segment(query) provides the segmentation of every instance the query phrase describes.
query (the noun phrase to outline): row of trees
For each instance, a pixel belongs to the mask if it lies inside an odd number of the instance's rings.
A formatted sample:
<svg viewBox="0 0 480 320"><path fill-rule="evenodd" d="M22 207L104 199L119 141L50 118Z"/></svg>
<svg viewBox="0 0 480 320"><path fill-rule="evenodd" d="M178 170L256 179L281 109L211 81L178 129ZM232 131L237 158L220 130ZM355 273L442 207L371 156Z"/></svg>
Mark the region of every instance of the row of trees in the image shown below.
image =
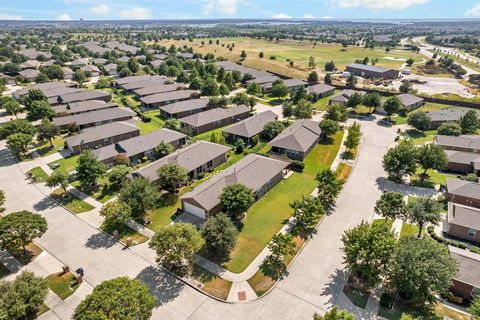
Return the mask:
<svg viewBox="0 0 480 320"><path fill-rule="evenodd" d="M475 110L469 110L457 121L449 121L442 124L438 129L438 133L443 135L458 136L461 134L475 134L480 127L480 118ZM407 123L416 129L420 131L424 131L430 129L431 125L431 117L426 113L421 111L417 111L409 114L407 118Z"/></svg>

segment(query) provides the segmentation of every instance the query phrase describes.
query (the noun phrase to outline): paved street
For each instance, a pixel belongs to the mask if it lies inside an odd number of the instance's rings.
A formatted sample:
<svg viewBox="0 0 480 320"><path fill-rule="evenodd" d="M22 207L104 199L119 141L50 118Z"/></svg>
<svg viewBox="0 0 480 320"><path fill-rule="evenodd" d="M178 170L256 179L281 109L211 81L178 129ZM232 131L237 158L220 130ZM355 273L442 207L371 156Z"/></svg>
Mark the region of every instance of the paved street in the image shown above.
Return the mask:
<svg viewBox="0 0 480 320"><path fill-rule="evenodd" d="M341 263L340 238L344 230L357 224L363 219L373 218L373 206L380 194L383 172L381 165L382 157L388 146L392 145L395 134L394 129L379 126L373 121L361 121L363 136L357 163L337 202L336 212L326 218L319 228L317 233L292 264L287 277L266 297L253 302L233 304L220 303L183 284L170 275L154 267L150 260L129 249L125 249L93 226L54 203L26 179L22 171L2 145L0 152L0 188L5 190L7 198L7 212L24 209L38 211L48 220L50 230L37 242L59 260L74 269L82 266L86 271L85 279L88 284L94 286L107 279L125 275L143 280L150 285L158 300L158 306L154 312L152 319L310 319L315 311L320 312L331 306L336 300L343 284L344 276Z"/></svg>

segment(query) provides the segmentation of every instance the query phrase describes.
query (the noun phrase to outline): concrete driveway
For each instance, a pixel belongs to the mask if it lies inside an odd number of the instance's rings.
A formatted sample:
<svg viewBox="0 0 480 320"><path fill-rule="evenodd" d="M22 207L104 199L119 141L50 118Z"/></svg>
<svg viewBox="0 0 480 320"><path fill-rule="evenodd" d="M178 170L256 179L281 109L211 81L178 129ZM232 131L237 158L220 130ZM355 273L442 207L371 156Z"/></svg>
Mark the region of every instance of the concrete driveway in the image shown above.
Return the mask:
<svg viewBox="0 0 480 320"><path fill-rule="evenodd" d="M47 233L37 242L58 259L73 268L84 267L86 274L85 279L89 285L95 286L104 280L124 275L143 280L150 286L158 301L152 319L303 319L311 319L315 312L322 313L335 302L342 288L345 275L342 270L341 235L344 230L354 226L363 220L372 218L374 204L381 194L383 171L381 164L383 155L392 143L395 136L395 129L380 126L374 121L365 121L357 120L362 126L362 139L359 156L355 167L338 200L335 212L326 218L319 228L317 233L295 260L289 270L288 274L268 296L253 302L232 304L221 303L207 297L177 280L170 275L154 267L151 260L121 246L89 224L54 203L25 179L24 174L1 144L0 149L0 188L5 190L7 198L7 212L24 209L34 210L42 214L48 220L49 228Z"/></svg>

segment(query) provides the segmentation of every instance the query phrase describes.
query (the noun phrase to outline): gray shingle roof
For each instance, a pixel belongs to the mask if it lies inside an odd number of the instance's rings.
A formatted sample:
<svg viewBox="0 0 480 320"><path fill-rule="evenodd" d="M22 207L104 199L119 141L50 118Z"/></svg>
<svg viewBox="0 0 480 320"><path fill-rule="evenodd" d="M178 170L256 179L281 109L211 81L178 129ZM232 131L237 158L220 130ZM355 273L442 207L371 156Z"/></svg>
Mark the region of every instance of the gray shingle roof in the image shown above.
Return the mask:
<svg viewBox="0 0 480 320"><path fill-rule="evenodd" d="M62 88L71 87L75 85L73 83L69 83L57 81L51 81L53 82L40 83L34 84L30 86L27 86L14 92L13 95L18 96L20 96L28 94L28 91L32 89L38 89L42 91L45 95L45 91L54 89L58 88Z"/></svg>
<svg viewBox="0 0 480 320"><path fill-rule="evenodd" d="M354 68L367 71L374 72L383 73L392 69L389 69L377 66L367 65L356 63L352 63L354 64L347 65L347 69L350 68Z"/></svg>
<svg viewBox="0 0 480 320"><path fill-rule="evenodd" d="M75 102L65 105L54 106L52 107L56 114L63 113L80 113L93 111L110 108L117 107L117 104L113 103L107 103L101 100L89 100L85 101Z"/></svg>
<svg viewBox="0 0 480 320"><path fill-rule="evenodd" d="M459 163L464 164L475 164L480 167L480 153L466 152L450 150L444 150L447 155L449 162Z"/></svg>
<svg viewBox="0 0 480 320"><path fill-rule="evenodd" d="M455 121L459 120L461 117L467 113L467 110L463 109L448 109L446 110L431 111L426 113L430 116L430 117L432 121L438 122Z"/></svg>
<svg viewBox="0 0 480 320"><path fill-rule="evenodd" d="M131 76L122 78L115 80L117 84L122 85L129 83L132 83L138 81L149 80L153 77L149 75L140 75L138 76Z"/></svg>
<svg viewBox="0 0 480 320"><path fill-rule="evenodd" d="M424 99L420 97L415 96L407 93L398 95L398 96L403 106L407 107L423 101L424 101Z"/></svg>
<svg viewBox="0 0 480 320"><path fill-rule="evenodd" d="M134 93L140 96L145 96L154 94L159 93L175 91L180 89L184 89L186 88L185 84L179 83L167 84L161 83L157 83L155 80L155 82L148 86L137 89L134 90Z"/></svg>
<svg viewBox="0 0 480 320"><path fill-rule="evenodd" d="M307 151L318 139L321 133L321 129L319 127L319 123L315 121L307 119L302 119L296 121L276 137L268 143L270 145L276 147L303 152Z"/></svg>
<svg viewBox="0 0 480 320"><path fill-rule="evenodd" d="M141 101L146 104L160 103L164 102L177 100L182 99L186 99L198 94L198 92L194 90L177 90L179 91L174 91L155 94L140 98Z"/></svg>
<svg viewBox="0 0 480 320"><path fill-rule="evenodd" d="M335 89L335 87L325 84L318 84L314 85L307 87L307 92L317 95L322 94L324 93Z"/></svg>
<svg viewBox="0 0 480 320"><path fill-rule="evenodd" d="M475 208L462 205L450 202L448 204L448 224L454 224L460 226L477 230L480 230L480 209Z"/></svg>
<svg viewBox="0 0 480 320"><path fill-rule="evenodd" d="M228 152L231 148L226 146L201 140L178 150L173 153L133 172L132 173L132 177L139 176L150 179L151 181L155 181L158 179L157 170L164 165L173 163L184 168L189 172Z"/></svg>
<svg viewBox="0 0 480 320"><path fill-rule="evenodd" d="M458 262L459 270L457 274L454 279L461 282L469 284L476 288L480 288L480 255L469 251L454 247L449 246L450 256Z"/></svg>
<svg viewBox="0 0 480 320"><path fill-rule="evenodd" d="M255 83L260 84L271 83L277 80L281 80L280 79L278 76L270 75L265 75L267 76L256 77L255 79L247 81L247 84Z"/></svg>
<svg viewBox="0 0 480 320"><path fill-rule="evenodd" d="M87 91L82 91L78 92L63 94L58 97L58 101L62 103L66 103L82 101L89 100L95 100L104 98L112 96L111 95L111 94L107 92L95 90L85 90Z"/></svg>
<svg viewBox="0 0 480 320"><path fill-rule="evenodd" d="M122 86L123 89L128 90L132 90L147 87L154 85L161 85L163 84L168 80L160 76L152 76L151 78L144 80L136 81L127 83L123 85Z"/></svg>
<svg viewBox="0 0 480 320"><path fill-rule="evenodd" d="M134 132L138 132L139 134L139 129L134 124L127 122L114 122L95 127L84 129L81 133L71 136L67 137L65 140L67 144L71 147L115 136L122 134Z"/></svg>
<svg viewBox="0 0 480 320"><path fill-rule="evenodd" d="M447 186L448 194L453 196L457 195L473 199L480 199L480 184L459 179L447 179Z"/></svg>
<svg viewBox="0 0 480 320"><path fill-rule="evenodd" d="M41 73L37 70L33 69L26 69L19 72L18 73L19 75L27 79L35 78Z"/></svg>
<svg viewBox="0 0 480 320"><path fill-rule="evenodd" d="M53 118L52 121L58 126L63 126L71 124L75 124L78 126L100 122L108 121L110 120L114 121L114 120L126 117L133 117L136 113L130 109L118 107L114 108L104 109L101 110L82 113L68 116L60 117Z"/></svg>
<svg viewBox="0 0 480 320"><path fill-rule="evenodd" d="M92 151L99 161L101 161L110 158L119 154L123 154L128 157L134 156L156 148L161 142L170 143L177 141L186 137L184 134L169 129L163 128L164 129L157 130L144 135L121 141L113 145L109 145Z"/></svg>
<svg viewBox="0 0 480 320"><path fill-rule="evenodd" d="M226 108L216 108L212 109L202 112L198 113L179 119L180 123L185 123L195 127L197 127L225 119L236 116L242 114L251 112L250 108L244 105L240 105L236 107Z"/></svg>
<svg viewBox="0 0 480 320"><path fill-rule="evenodd" d="M455 136L437 135L434 140L435 143L442 146L454 147L470 149L475 150L480 150L480 136L476 135L461 135L457 137Z"/></svg>
<svg viewBox="0 0 480 320"><path fill-rule="evenodd" d="M289 87L306 86L308 83L302 80L296 79L285 79L287 80L283 80L284 84L288 87Z"/></svg>
<svg viewBox="0 0 480 320"><path fill-rule="evenodd" d="M196 187L191 191L183 195L180 199L190 199L197 203L205 210L210 210L217 206L220 202L219 198L224 188L231 184L240 183L253 190L254 192L266 184L289 165L290 163L254 154L249 154L238 162L214 176L205 182Z"/></svg>
<svg viewBox="0 0 480 320"><path fill-rule="evenodd" d="M278 115L271 110L267 110L267 111L257 114L252 117L243 120L223 130L224 132L248 138L250 138L262 132L265 125L266 124L277 119Z"/></svg>
<svg viewBox="0 0 480 320"><path fill-rule="evenodd" d="M176 114L181 112L190 111L201 109L206 107L209 103L209 99L207 98L200 98L198 99L193 99L182 101L176 102L168 105L162 106L161 105L160 109L170 114Z"/></svg>
<svg viewBox="0 0 480 320"><path fill-rule="evenodd" d="M345 103L346 103L351 96L355 93L358 93L362 95L365 95L365 93L366 92L347 89L345 90L331 98L330 101Z"/></svg>

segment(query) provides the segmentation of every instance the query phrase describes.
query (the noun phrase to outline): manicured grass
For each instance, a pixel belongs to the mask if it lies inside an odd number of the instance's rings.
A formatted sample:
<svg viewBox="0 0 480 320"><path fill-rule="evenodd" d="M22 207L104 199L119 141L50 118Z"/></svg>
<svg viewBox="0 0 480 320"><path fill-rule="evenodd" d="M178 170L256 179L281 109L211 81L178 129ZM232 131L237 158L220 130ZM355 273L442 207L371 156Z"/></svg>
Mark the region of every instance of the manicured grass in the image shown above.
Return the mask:
<svg viewBox="0 0 480 320"><path fill-rule="evenodd" d="M59 297L64 300L74 293L79 286L73 273L69 272L65 273L58 273L52 274L45 278L49 288Z"/></svg>
<svg viewBox="0 0 480 320"><path fill-rule="evenodd" d="M417 236L418 234L419 229L417 225L404 223L402 226L400 233L400 238L407 236ZM425 228L422 229L422 234L425 234Z"/></svg>
<svg viewBox="0 0 480 320"><path fill-rule="evenodd" d="M236 246L230 256L230 261L226 264L226 268L231 271L238 273L243 271L268 243L274 234L278 232L283 225L291 216L292 211L289 205L293 200L300 199L302 195L308 196L315 189L316 185L315 176L322 169L329 168L336 156L343 136L343 131L340 131L332 137L332 141L328 143L323 142L314 148L305 161L305 168L303 173L295 173L286 180L282 181L275 186L249 209L241 231L238 236Z"/></svg>
<svg viewBox="0 0 480 320"><path fill-rule="evenodd" d="M326 111L328 108L329 103L330 99L342 91L340 90L335 90L334 94L321 98L314 103L313 104L314 108L317 110L322 111Z"/></svg>
<svg viewBox="0 0 480 320"><path fill-rule="evenodd" d="M77 180L72 182L71 185L98 201L102 203L105 203L111 199L115 196L115 192L118 190L112 186L107 177L103 176L97 180L98 185L98 189L92 190L93 189L86 190L80 189L80 181Z"/></svg>
<svg viewBox="0 0 480 320"><path fill-rule="evenodd" d="M86 202L77 198L72 194L69 194L69 196L66 200L63 196L63 189L58 189L53 192L49 195L53 198L66 208L75 213L81 213L89 211L93 209L94 209L94 207Z"/></svg>
<svg viewBox="0 0 480 320"><path fill-rule="evenodd" d="M46 182L48 175L40 166L38 166L27 172L30 173L35 177L35 182Z"/></svg>
<svg viewBox="0 0 480 320"><path fill-rule="evenodd" d="M39 142L35 147L38 154L42 157L44 157L55 153L62 149L64 146L64 138L62 137L57 137L53 139L52 140L53 147L51 146L49 141L45 141Z"/></svg>
<svg viewBox="0 0 480 320"><path fill-rule="evenodd" d="M436 130L432 130L424 131L422 132L415 129L409 129L408 131L407 129L405 136L406 138L410 138L415 145L422 145L428 142L432 142L437 132Z"/></svg>
<svg viewBox="0 0 480 320"><path fill-rule="evenodd" d="M389 219L385 219L381 218L383 219L377 219L373 220L372 225L380 224L384 224L386 223L390 231L392 229L393 221L394 220Z"/></svg>
<svg viewBox="0 0 480 320"><path fill-rule="evenodd" d="M289 97L288 96L279 98L280 97L274 97L268 94L269 95L263 95L262 97L258 98L257 97L257 101L263 104L271 106L275 106L283 104Z"/></svg>
<svg viewBox="0 0 480 320"><path fill-rule="evenodd" d="M148 241L148 237L147 237L131 228L125 224L120 222L118 223L103 223L100 227L100 229L113 236L113 232L116 230L118 233L119 238L118 238L121 242L126 244L129 237L133 241L134 245L143 243Z"/></svg>
<svg viewBox="0 0 480 320"><path fill-rule="evenodd" d="M439 303L428 309L421 308L417 306L412 306L405 302L395 304L392 310L387 309L380 307L378 315L383 317L389 320L399 320L403 313L411 315L416 318L424 320L443 320L445 316L449 317L450 319L461 320L469 320L470 316L466 314L450 309Z"/></svg>
<svg viewBox="0 0 480 320"><path fill-rule="evenodd" d="M345 163L340 163L336 171L338 179L343 180L347 180L349 176L351 170L351 166Z"/></svg>
<svg viewBox="0 0 480 320"><path fill-rule="evenodd" d="M213 296L223 300L226 300L230 291L232 284L232 282L223 279L213 274L208 271L197 265L194 265L192 275L193 278L203 284L201 290Z"/></svg>
<svg viewBox="0 0 480 320"><path fill-rule="evenodd" d="M453 178L457 178L459 176L456 174L447 173L443 172L439 172L434 170L428 170L427 173L428 177L424 181L422 185L419 174L423 173L423 169L417 167L417 175L411 177L411 184L417 186L429 188L433 188L437 185L441 186L446 187L447 179Z"/></svg>
<svg viewBox="0 0 480 320"><path fill-rule="evenodd" d="M0 278L2 278L8 275L9 273L10 275L10 270L6 267L0 262Z"/></svg>
<svg viewBox="0 0 480 320"><path fill-rule="evenodd" d="M27 265L37 257L43 252L43 250L33 242L30 242L26 247L26 252L23 252L22 248L19 251L15 252L9 252L23 265Z"/></svg>
<svg viewBox="0 0 480 320"><path fill-rule="evenodd" d="M160 116L160 110L150 110L152 111L148 111L144 112L144 114L150 117L152 117L151 118L150 122L146 122L140 121L136 122L136 125L140 130L141 135L149 133L160 129L164 127L165 122Z"/></svg>
<svg viewBox="0 0 480 320"><path fill-rule="evenodd" d="M51 167L52 164L57 163L61 166L60 167L54 170L62 169L67 172L69 172L74 171L77 165L77 162L79 155L75 155L67 158L63 158L59 160L55 161L52 162L48 164Z"/></svg>
<svg viewBox="0 0 480 320"><path fill-rule="evenodd" d="M196 140L203 140L210 141L210 137L214 134L220 139L222 136L222 131L226 128L230 126L231 125L228 125L212 130L194 136L195 141Z"/></svg>

